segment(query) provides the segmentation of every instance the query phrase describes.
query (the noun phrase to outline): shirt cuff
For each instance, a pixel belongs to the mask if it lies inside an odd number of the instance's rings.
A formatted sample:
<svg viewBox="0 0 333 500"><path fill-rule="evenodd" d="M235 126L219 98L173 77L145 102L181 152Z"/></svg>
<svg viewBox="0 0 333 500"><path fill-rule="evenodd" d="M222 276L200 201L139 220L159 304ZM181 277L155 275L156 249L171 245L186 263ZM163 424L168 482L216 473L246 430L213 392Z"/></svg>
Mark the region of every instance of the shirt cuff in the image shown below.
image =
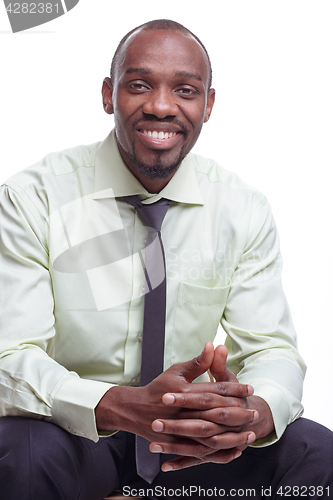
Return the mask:
<svg viewBox="0 0 333 500"><path fill-rule="evenodd" d="M303 407L300 402L289 393L287 395L281 387L270 380L257 380L259 381L250 382L254 389L254 395L258 396L265 400L269 406L272 414L275 429L272 433L265 437L257 440L252 444L252 447L264 447L273 444L279 440L283 434L287 426L293 421L300 417L303 412ZM291 401L292 398L295 401Z"/></svg>
<svg viewBox="0 0 333 500"><path fill-rule="evenodd" d="M52 405L52 421L64 429L72 434L90 439L96 443L99 439L99 434L96 426L95 411L96 406L104 395L114 384L80 378L77 374L70 372L58 383L52 395L53 402Z"/></svg>

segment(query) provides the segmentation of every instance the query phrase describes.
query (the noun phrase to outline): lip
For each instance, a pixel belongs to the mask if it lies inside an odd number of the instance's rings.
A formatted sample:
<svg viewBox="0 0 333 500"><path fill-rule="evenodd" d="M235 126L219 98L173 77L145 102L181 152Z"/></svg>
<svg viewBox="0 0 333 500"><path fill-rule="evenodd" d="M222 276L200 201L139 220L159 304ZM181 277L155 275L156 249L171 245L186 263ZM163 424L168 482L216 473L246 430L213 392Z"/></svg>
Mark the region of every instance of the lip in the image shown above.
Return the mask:
<svg viewBox="0 0 333 500"><path fill-rule="evenodd" d="M170 130L170 127L156 127L151 125L147 127L145 126L135 131L140 141L147 147L151 149L157 149L161 150L166 149L166 150L170 149L174 147L181 141L183 137L183 133L178 130ZM145 129L146 130L161 132L161 131L171 133L177 134L168 138L163 139L159 139L151 136L144 133Z"/></svg>

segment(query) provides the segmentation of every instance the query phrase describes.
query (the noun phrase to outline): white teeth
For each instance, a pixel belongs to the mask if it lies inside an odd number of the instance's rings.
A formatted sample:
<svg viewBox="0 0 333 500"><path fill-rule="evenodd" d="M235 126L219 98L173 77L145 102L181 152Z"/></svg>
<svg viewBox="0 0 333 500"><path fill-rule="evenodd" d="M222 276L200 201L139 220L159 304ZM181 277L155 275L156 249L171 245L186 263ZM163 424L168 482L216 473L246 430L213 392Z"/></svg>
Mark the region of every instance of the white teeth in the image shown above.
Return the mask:
<svg viewBox="0 0 333 500"><path fill-rule="evenodd" d="M172 137L176 135L176 132L170 132L156 131L144 130L143 133L156 139L167 139Z"/></svg>

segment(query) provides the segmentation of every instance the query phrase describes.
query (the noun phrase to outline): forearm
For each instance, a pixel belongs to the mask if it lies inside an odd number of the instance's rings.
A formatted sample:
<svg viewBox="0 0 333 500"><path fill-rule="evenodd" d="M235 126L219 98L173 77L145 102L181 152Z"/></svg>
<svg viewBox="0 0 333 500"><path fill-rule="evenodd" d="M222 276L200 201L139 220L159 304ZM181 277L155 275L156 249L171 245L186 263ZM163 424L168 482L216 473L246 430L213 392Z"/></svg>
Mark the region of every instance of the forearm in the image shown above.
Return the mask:
<svg viewBox="0 0 333 500"><path fill-rule="evenodd" d="M138 406L141 398L142 388L138 387L118 386L114 386L107 391L98 404L95 409L96 426L99 431L106 431L121 430L131 432L135 432L135 421L137 421L137 425L142 425L140 408Z"/></svg>

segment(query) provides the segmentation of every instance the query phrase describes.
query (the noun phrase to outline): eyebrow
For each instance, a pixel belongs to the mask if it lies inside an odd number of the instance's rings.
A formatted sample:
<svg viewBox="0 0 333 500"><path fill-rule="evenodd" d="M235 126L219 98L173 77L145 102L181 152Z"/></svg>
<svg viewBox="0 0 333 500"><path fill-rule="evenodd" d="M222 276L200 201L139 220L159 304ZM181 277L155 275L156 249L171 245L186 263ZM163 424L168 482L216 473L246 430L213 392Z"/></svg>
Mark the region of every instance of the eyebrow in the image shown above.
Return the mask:
<svg viewBox="0 0 333 500"><path fill-rule="evenodd" d="M126 70L125 74L139 73L140 74L147 74L151 73L151 70L148 68L139 68L131 67Z"/></svg>
<svg viewBox="0 0 333 500"><path fill-rule="evenodd" d="M177 78L178 77L182 77L194 79L201 81L202 81L202 78L200 74L196 73L192 73L185 71L180 71L176 73Z"/></svg>
<svg viewBox="0 0 333 500"><path fill-rule="evenodd" d="M185 71L179 71L175 73L176 78L177 77L182 77L186 78L195 79L202 82L202 78L200 74L196 73L192 73ZM144 75L153 73L152 72L152 70L148 68L139 68L131 67L126 70L125 74L130 74L135 73L140 74L144 74Z"/></svg>

